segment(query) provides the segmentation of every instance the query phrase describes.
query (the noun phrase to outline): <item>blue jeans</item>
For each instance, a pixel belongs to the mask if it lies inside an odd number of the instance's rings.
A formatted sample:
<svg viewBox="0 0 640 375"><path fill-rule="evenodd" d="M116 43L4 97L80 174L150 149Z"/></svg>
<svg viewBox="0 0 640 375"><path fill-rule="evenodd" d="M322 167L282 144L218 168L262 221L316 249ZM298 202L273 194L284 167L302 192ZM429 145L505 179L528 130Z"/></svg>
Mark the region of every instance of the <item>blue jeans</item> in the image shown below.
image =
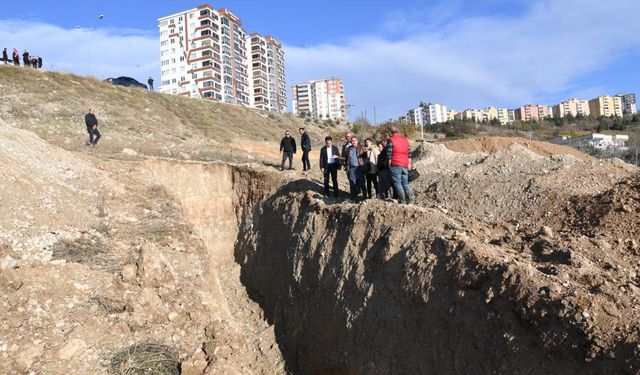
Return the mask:
<svg viewBox="0 0 640 375"><path fill-rule="evenodd" d="M389 168L391 175L392 185L400 203L410 203L412 199L412 194L410 186L408 180L408 169L403 167L396 166L392 166Z"/></svg>
<svg viewBox="0 0 640 375"><path fill-rule="evenodd" d="M365 195L366 186L364 172L363 168L360 166L357 167L353 166L349 166L348 173L350 188L350 196L352 200L356 199L360 191Z"/></svg>

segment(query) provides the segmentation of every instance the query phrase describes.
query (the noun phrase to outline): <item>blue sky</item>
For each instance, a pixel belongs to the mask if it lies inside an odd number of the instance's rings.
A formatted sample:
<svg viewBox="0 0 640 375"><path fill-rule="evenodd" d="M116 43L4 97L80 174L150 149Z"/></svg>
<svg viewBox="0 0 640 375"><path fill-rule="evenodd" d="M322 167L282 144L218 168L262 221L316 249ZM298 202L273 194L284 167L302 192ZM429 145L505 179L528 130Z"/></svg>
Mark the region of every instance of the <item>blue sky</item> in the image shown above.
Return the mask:
<svg viewBox="0 0 640 375"><path fill-rule="evenodd" d="M341 1L246 1L209 2L216 8L226 7L241 17L248 32L256 31L277 36L286 46L288 83L339 75L345 82L347 99L353 106L354 115L376 107L379 120L397 116L424 100L448 105L459 110L471 107L497 106L514 107L527 103L552 104L573 96L588 99L598 95L637 91L640 86L640 2L636 0L525 0ZM99 77L130 75L144 81L148 75L159 76L159 45L155 20L161 16L196 6L204 1L63 1L0 2L0 40L7 47L29 48L31 52L45 56L45 67L83 74L91 73ZM99 14L105 15L104 21L95 21Z"/></svg>

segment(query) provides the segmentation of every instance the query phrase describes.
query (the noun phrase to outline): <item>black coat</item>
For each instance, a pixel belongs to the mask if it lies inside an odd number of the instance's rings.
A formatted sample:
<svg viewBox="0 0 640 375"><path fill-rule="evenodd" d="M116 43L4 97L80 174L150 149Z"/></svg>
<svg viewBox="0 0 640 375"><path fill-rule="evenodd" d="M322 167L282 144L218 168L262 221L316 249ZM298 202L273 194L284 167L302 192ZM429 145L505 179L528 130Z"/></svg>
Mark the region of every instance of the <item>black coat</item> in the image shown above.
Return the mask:
<svg viewBox="0 0 640 375"><path fill-rule="evenodd" d="M87 127L98 125L98 121L95 115L91 113L87 113L85 116L85 122Z"/></svg>
<svg viewBox="0 0 640 375"><path fill-rule="evenodd" d="M320 153L320 159L319 161L320 165L320 169L324 169L326 168L328 164L328 160L326 152L327 148L327 146L325 146L321 148ZM336 156L340 156L338 147L334 145L332 145L332 155ZM338 160L335 160L335 165L339 166L340 164Z"/></svg>
<svg viewBox="0 0 640 375"><path fill-rule="evenodd" d="M296 143L294 138L292 137L284 137L281 141L280 147L280 151L282 152L291 153L296 153Z"/></svg>
<svg viewBox="0 0 640 375"><path fill-rule="evenodd" d="M8 59L8 52L5 50L3 50L3 61L7 61Z"/></svg>
<svg viewBox="0 0 640 375"><path fill-rule="evenodd" d="M301 139L301 147L303 151L310 151L311 149L311 143L309 135L306 132L302 134Z"/></svg>

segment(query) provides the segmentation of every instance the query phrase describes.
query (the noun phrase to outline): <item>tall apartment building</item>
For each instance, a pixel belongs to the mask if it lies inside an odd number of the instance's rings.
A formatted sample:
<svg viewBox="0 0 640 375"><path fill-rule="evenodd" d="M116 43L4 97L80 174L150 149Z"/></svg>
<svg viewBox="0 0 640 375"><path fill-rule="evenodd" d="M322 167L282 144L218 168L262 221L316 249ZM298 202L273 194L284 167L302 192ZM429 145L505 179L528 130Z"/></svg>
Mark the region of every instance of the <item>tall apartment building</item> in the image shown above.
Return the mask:
<svg viewBox="0 0 640 375"><path fill-rule="evenodd" d="M456 115L459 113L455 110L452 109L447 112L447 120L450 121L454 121L456 119Z"/></svg>
<svg viewBox="0 0 640 375"><path fill-rule="evenodd" d="M204 4L195 8L157 19L160 33L161 77L160 92L198 98L202 98L246 106L256 103L249 78L253 73L249 61L247 44L248 40L240 19L227 9L216 10L210 5ZM279 61L273 61L277 71ZM284 76L284 66L282 62L282 76ZM277 104L282 102L276 97ZM284 59L284 54L277 57ZM279 81L277 76L273 81ZM281 92L286 95L286 89Z"/></svg>
<svg viewBox="0 0 640 375"><path fill-rule="evenodd" d="M433 125L439 123L445 123L448 119L447 111L447 106L439 104L427 103L421 102L419 108L422 112L423 124L421 125Z"/></svg>
<svg viewBox="0 0 640 375"><path fill-rule="evenodd" d="M623 114L635 114L638 112L637 109L636 95L632 93L630 94L618 94L615 96L620 98L622 102Z"/></svg>
<svg viewBox="0 0 640 375"><path fill-rule="evenodd" d="M487 121L489 121L487 115L482 111L474 109L467 109L461 112L460 112L455 115L456 119L468 121L473 121L477 123L481 123Z"/></svg>
<svg viewBox="0 0 640 375"><path fill-rule="evenodd" d="M420 107L418 108L409 110L406 114L405 116L407 120L407 122L415 124L417 126L423 126L425 122L424 120L422 108Z"/></svg>
<svg viewBox="0 0 640 375"><path fill-rule="evenodd" d="M497 118L502 126L508 123L513 122L510 118L509 113L509 109L505 108L497 108Z"/></svg>
<svg viewBox="0 0 640 375"><path fill-rule="evenodd" d="M528 104L515 110L516 119L520 121L539 121L539 112L538 107L539 106Z"/></svg>
<svg viewBox="0 0 640 375"><path fill-rule="evenodd" d="M622 99L620 97L604 96L599 97L589 101L590 112L593 117L597 117L604 116L608 117L611 116L615 116L622 117L623 115Z"/></svg>
<svg viewBox="0 0 640 375"><path fill-rule="evenodd" d="M272 111L285 112L287 108L286 87L286 81L284 61L284 51L280 42L270 36L263 36L258 33L254 33L247 37L247 43L250 47L250 52L251 56L249 69L250 73L249 81L250 105L256 108Z"/></svg>
<svg viewBox="0 0 640 375"><path fill-rule="evenodd" d="M539 119L552 118L553 118L553 108L552 106L542 105L538 105L538 107Z"/></svg>
<svg viewBox="0 0 640 375"><path fill-rule="evenodd" d="M509 110L506 108L502 108L488 107L481 111L485 114L485 118L489 121L496 119L499 121L502 126L510 122L509 115Z"/></svg>
<svg viewBox="0 0 640 375"><path fill-rule="evenodd" d="M309 82L292 86L292 109L294 114L299 115L305 113L313 118L324 119L329 119L341 121L347 121L347 108L344 90L344 86L342 80L338 78L328 78L330 79L308 81Z"/></svg>
<svg viewBox="0 0 640 375"><path fill-rule="evenodd" d="M568 100L564 101L553 107L553 111L554 117L561 118L565 117L569 115L575 117L579 115L586 117L590 115L589 102L585 100L581 100L573 98Z"/></svg>

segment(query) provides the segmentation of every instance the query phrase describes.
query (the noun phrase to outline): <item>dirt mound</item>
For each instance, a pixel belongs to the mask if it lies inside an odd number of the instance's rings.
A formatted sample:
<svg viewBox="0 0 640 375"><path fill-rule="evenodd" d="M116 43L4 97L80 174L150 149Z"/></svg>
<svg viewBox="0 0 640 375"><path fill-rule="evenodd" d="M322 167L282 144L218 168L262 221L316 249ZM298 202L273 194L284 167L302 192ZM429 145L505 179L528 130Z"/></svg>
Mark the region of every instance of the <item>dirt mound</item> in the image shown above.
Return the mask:
<svg viewBox="0 0 640 375"><path fill-rule="evenodd" d="M523 138L511 137L481 137L479 138L473 138L449 141L445 141L444 144L449 150L460 152L473 152L494 153L504 148L516 143L536 153L545 157L555 155L565 154L574 156L582 160L589 160L589 156L570 147L552 144L547 142L528 140Z"/></svg>

